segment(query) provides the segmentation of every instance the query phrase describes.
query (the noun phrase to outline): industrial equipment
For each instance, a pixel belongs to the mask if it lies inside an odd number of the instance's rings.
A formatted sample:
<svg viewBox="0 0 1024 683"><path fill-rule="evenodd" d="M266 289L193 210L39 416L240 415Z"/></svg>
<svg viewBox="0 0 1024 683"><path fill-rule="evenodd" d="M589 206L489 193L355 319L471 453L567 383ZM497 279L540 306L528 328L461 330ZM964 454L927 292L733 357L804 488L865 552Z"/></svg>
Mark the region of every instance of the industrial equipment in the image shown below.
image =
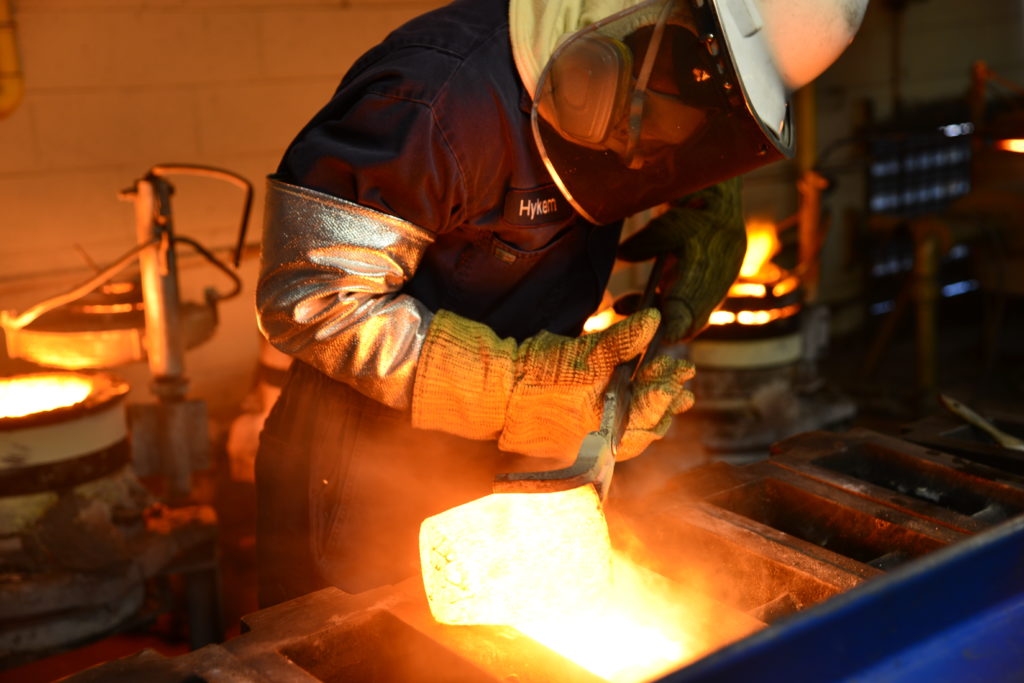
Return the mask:
<svg viewBox="0 0 1024 683"><path fill-rule="evenodd" d="M178 576L185 587L190 642L195 648L222 638L216 555L216 515L212 507L191 498L192 472L207 467L209 439L205 403L188 398L183 352L212 336L218 302L239 292L241 283L235 274L195 240L175 234L171 209L172 186L166 177L185 173L226 180L246 190L236 265L252 196L248 182L232 173L197 165L156 165L123 194L135 207L136 247L80 285L20 312L0 311L8 354L42 366L42 370L0 380L0 667L28 661L149 621L166 606L168 577ZM230 277L235 288L225 295L208 288L204 303L180 302L176 245L189 245ZM147 360L156 403L128 402L129 385L104 369L140 360ZM137 277L114 279L137 262Z"/></svg>
<svg viewBox="0 0 1024 683"><path fill-rule="evenodd" d="M613 629L579 620L574 629L584 645L573 650L549 634L528 634L507 627L443 625L430 618L419 577L355 595L328 588L244 617L245 634L173 659L147 651L72 676L73 683L151 679L182 681L229 675L245 680L301 681L380 680L409 681L636 681L801 680L961 680L1012 681L1024 676L1024 658L1016 641L1024 621L1024 477L862 428L842 432L808 431L775 444L770 459L748 465L710 464L665 479L662 486L631 488L627 473L622 471L608 510L613 544L636 564L646 592L662 603L673 629L644 631L646 645L668 632L675 635L676 659L655 675L621 659L638 651L620 623ZM658 607L644 604L650 623Z"/></svg>

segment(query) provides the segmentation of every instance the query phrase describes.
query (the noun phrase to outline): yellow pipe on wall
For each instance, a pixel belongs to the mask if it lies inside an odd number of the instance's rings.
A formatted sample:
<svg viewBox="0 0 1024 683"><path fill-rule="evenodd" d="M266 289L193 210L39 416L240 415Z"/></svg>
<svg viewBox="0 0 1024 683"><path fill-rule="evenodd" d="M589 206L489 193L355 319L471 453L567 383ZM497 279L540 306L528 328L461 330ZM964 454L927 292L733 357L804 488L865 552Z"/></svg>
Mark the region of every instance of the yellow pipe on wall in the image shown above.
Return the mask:
<svg viewBox="0 0 1024 683"><path fill-rule="evenodd" d="M813 169L817 160L817 103L815 85L811 83L798 90L794 95L797 143L796 158L798 173L797 186L800 196L798 215L798 229L799 261L803 276L804 297L807 302L815 302L818 296L819 264L822 238L820 226L821 213L820 194L828 182Z"/></svg>
<svg viewBox="0 0 1024 683"><path fill-rule="evenodd" d="M24 93L24 81L17 47L15 27L11 5L11 0L0 0L0 119L10 115L21 101Z"/></svg>

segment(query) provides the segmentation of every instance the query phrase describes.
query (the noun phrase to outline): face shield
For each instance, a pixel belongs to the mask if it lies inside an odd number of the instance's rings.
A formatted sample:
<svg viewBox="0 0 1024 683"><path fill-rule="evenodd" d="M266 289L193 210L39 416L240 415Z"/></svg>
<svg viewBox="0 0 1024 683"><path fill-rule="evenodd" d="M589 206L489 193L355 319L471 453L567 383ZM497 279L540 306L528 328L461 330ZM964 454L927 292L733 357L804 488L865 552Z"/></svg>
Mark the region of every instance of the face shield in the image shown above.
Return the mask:
<svg viewBox="0 0 1024 683"><path fill-rule="evenodd" d="M581 29L558 46L539 77L532 113L533 132L545 165L563 193L581 215L595 224L610 223L792 154L792 134L786 91L765 44L755 4L747 0L649 0Z"/></svg>

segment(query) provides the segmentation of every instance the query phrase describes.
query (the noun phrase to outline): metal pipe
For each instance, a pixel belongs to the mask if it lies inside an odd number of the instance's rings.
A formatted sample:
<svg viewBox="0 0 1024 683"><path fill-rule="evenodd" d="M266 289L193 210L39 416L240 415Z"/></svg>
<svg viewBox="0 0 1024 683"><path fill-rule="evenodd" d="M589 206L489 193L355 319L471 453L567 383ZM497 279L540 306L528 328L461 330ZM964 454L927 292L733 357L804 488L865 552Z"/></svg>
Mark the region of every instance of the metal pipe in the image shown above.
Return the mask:
<svg viewBox="0 0 1024 683"><path fill-rule="evenodd" d="M929 407L936 403L938 380L938 336L939 266L942 258L949 249L951 238L948 225L939 220L927 217L914 220L910 226L914 241L913 287L915 306L916 328L916 363L918 386L923 404Z"/></svg>
<svg viewBox="0 0 1024 683"><path fill-rule="evenodd" d="M184 377L184 349L179 318L180 305L174 247L172 234L173 226L170 203L171 185L166 181L151 174L137 181L131 195L134 200L137 241L141 244L157 239L158 246L139 252L140 277L144 302L146 329L146 347L149 366L154 380L154 392L162 398L175 399L184 397L186 381Z"/></svg>
<svg viewBox="0 0 1024 683"><path fill-rule="evenodd" d="M165 163L155 165L150 169L150 173L155 176L161 176L173 174L189 175L223 180L235 185L244 191L244 201L239 230L234 253L234 267L239 268L242 254L245 244L245 238L252 201L253 191L251 183L243 177L231 171L214 167L194 164L183 164Z"/></svg>
<svg viewBox="0 0 1024 683"><path fill-rule="evenodd" d="M180 321L180 304L171 205L172 185L153 168L121 197L134 201L137 240L140 244L156 240L156 245L139 253L139 264L146 325L146 349L152 381L151 389L159 401L154 405L141 404L130 407L134 456L139 463L145 463L147 471L160 473L165 477L167 486L166 497L171 504L187 501L191 493L191 472L207 466L208 444L206 409L203 401L187 400L183 333Z"/></svg>
<svg viewBox="0 0 1024 683"><path fill-rule="evenodd" d="M820 195L829 183L814 170L817 157L817 114L815 89L812 83L795 92L794 105L797 122L797 167L799 174L796 185L799 193L798 224L799 268L806 303L814 303L818 297L819 263L822 241L820 225L821 213Z"/></svg>
<svg viewBox="0 0 1024 683"><path fill-rule="evenodd" d="M109 280L118 273L136 260L138 254L156 245L159 241L155 238L145 242L140 243L112 264L98 271L94 276L70 290L61 294L53 296L35 304L25 311L16 315L10 311L0 311L0 321L5 329L21 329L29 325L43 315L70 302L75 301L89 293Z"/></svg>

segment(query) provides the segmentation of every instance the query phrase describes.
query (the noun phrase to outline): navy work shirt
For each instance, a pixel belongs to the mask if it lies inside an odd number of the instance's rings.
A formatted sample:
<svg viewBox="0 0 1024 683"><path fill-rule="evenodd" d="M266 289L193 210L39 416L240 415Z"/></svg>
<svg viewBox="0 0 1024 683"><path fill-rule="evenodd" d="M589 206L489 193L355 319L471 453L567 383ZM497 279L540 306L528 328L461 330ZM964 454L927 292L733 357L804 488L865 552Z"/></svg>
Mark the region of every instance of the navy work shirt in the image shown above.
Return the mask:
<svg viewBox="0 0 1024 683"><path fill-rule="evenodd" d="M280 179L352 201L400 217L436 234L415 274L402 290L435 311L442 308L486 324L500 334L521 340L543 329L573 337L581 332L583 322L599 305L615 256L621 225L595 226L581 218L556 188L536 149L530 122L531 100L520 80L511 54L507 0L458 0L401 26L353 65L329 102L299 134L284 155L277 174Z"/></svg>

